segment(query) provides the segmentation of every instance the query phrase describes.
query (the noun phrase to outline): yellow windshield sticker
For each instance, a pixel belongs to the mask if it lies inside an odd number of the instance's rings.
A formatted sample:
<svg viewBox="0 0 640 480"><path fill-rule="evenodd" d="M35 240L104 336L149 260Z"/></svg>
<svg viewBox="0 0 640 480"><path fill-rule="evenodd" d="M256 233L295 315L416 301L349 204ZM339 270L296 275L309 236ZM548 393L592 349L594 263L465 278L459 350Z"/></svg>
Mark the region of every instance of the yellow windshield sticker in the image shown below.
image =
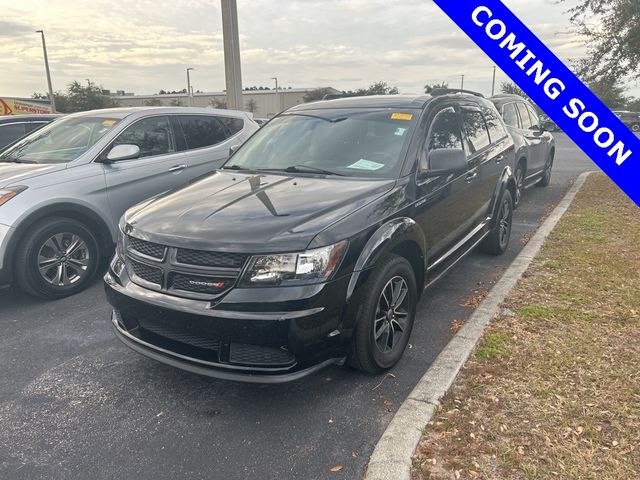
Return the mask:
<svg viewBox="0 0 640 480"><path fill-rule="evenodd" d="M391 119L396 120L403 120L408 121L412 120L413 116L413 114L401 113L394 113L391 115Z"/></svg>
<svg viewBox="0 0 640 480"><path fill-rule="evenodd" d="M106 127L110 127L116 124L117 122L117 120L113 119L107 119L102 122L102 125Z"/></svg>

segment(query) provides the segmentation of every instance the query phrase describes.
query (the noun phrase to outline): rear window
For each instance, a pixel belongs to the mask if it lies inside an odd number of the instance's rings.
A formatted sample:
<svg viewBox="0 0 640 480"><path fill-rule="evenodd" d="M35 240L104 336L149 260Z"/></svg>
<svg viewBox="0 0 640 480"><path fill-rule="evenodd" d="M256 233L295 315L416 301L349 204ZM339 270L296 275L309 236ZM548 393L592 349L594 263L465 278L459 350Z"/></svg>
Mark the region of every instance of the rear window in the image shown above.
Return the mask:
<svg viewBox="0 0 640 480"><path fill-rule="evenodd" d="M490 140L492 143L496 143L506 137L507 137L507 133L499 116L497 112L492 109L488 108L484 108L483 111L489 132Z"/></svg>
<svg viewBox="0 0 640 480"><path fill-rule="evenodd" d="M188 115L184 116L178 116L177 120L183 131L188 150L212 146L225 141L229 136L222 122L215 117L211 116L195 116Z"/></svg>
<svg viewBox="0 0 640 480"><path fill-rule="evenodd" d="M524 103L518 103L517 106L518 109L520 114L520 118L522 122L522 129L526 130L531 129L532 125L531 119L530 119L527 107Z"/></svg>
<svg viewBox="0 0 640 480"><path fill-rule="evenodd" d="M241 118L225 117L218 117L228 130L230 136L234 135L241 131L244 127L244 122Z"/></svg>
<svg viewBox="0 0 640 480"><path fill-rule="evenodd" d="M471 110L463 109L463 118L464 128L472 147L475 152L479 151L488 146L490 143L489 133L483 116L481 112L476 110Z"/></svg>
<svg viewBox="0 0 640 480"><path fill-rule="evenodd" d="M0 148L4 147L9 144L26 134L26 128L24 123L15 123L13 124L0 125Z"/></svg>

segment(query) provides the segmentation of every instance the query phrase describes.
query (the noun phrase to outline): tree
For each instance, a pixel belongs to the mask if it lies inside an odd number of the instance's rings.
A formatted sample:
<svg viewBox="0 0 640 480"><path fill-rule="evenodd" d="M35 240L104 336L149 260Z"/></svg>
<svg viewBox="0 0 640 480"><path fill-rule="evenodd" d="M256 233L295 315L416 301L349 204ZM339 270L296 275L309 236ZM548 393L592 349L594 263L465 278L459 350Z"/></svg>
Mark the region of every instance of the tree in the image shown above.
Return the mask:
<svg viewBox="0 0 640 480"><path fill-rule="evenodd" d="M381 95L393 95L399 93L399 90L396 86L392 87L387 84L388 83L383 81L379 81L372 84L367 88L362 88L355 91L356 96Z"/></svg>
<svg viewBox="0 0 640 480"><path fill-rule="evenodd" d="M226 101L216 98L214 98L214 99L210 101L210 105L215 108L218 109L226 109L227 105Z"/></svg>
<svg viewBox="0 0 640 480"><path fill-rule="evenodd" d="M54 93L54 97L57 111L63 113L69 113L114 107L118 105L112 98L102 93L102 87L87 79L87 85L85 86L76 81L69 84L65 93L58 92ZM33 98L48 98L47 94L34 93Z"/></svg>
<svg viewBox="0 0 640 480"><path fill-rule="evenodd" d="M634 112L640 112L640 98L630 98L627 107L628 110Z"/></svg>
<svg viewBox="0 0 640 480"><path fill-rule="evenodd" d="M433 90L440 89L444 89L449 88L449 87L448 83L444 82L441 83L443 84L425 84L424 89L426 94L430 94Z"/></svg>
<svg viewBox="0 0 640 480"><path fill-rule="evenodd" d="M571 17L571 21L576 27L577 32L585 37L588 48L589 57L580 64L579 74L583 75L588 74L592 78L610 78L621 79L627 77L640 80L640 9L638 5L638 0L579 0L578 4L569 10Z"/></svg>
<svg viewBox="0 0 640 480"><path fill-rule="evenodd" d="M184 104L181 100L177 99L172 99L170 102L170 106L180 107L184 106Z"/></svg>
<svg viewBox="0 0 640 480"><path fill-rule="evenodd" d="M258 106L257 103L255 99L250 99L246 102L245 106L247 111L253 113L254 113L258 110Z"/></svg>
<svg viewBox="0 0 640 480"><path fill-rule="evenodd" d="M324 87L326 88L321 88L313 90L306 92L303 98L303 102L307 103L310 102L322 100L326 95L333 93L333 89L328 87Z"/></svg>
<svg viewBox="0 0 640 480"><path fill-rule="evenodd" d="M630 98L625 95L625 88L621 86L619 81L604 77L587 80L587 85L594 94L611 110L616 110L625 109L630 102Z"/></svg>
<svg viewBox="0 0 640 480"><path fill-rule="evenodd" d="M161 106L163 105L160 99L154 98L152 99L150 99L143 102L144 106Z"/></svg>
<svg viewBox="0 0 640 480"><path fill-rule="evenodd" d="M511 94L520 96L528 100L530 100L527 94L519 87L515 83L506 81L501 83L500 88L501 93L506 94Z"/></svg>

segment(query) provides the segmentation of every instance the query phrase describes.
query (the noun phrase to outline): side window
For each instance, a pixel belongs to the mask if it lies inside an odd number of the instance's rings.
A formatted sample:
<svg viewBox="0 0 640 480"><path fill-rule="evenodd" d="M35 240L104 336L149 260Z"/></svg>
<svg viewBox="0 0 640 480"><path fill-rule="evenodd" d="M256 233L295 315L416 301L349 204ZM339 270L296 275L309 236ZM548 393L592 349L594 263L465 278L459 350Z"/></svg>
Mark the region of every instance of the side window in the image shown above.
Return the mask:
<svg viewBox="0 0 640 480"><path fill-rule="evenodd" d="M520 128L519 126L518 115L516 109L516 103L511 103L503 106L503 119L506 124L515 128Z"/></svg>
<svg viewBox="0 0 640 480"><path fill-rule="evenodd" d="M482 113L478 110L473 110L463 109L463 121L465 132L470 142L474 152L477 152L488 146L490 143L489 133Z"/></svg>
<svg viewBox="0 0 640 480"><path fill-rule="evenodd" d="M518 102L517 106L522 124L522 129L526 130L531 129L532 125L531 120L529 116L527 107L524 103Z"/></svg>
<svg viewBox="0 0 640 480"><path fill-rule="evenodd" d="M463 149L462 136L456 112L451 106L437 113L432 123L426 147L428 151L423 151L420 162L420 169L423 170L427 168L427 152L437 149Z"/></svg>
<svg viewBox="0 0 640 480"><path fill-rule="evenodd" d="M0 148L5 146L23 136L26 132L25 123L16 123L12 124L0 125Z"/></svg>
<svg viewBox="0 0 640 480"><path fill-rule="evenodd" d="M490 139L491 143L495 143L507 137L507 133L500 118L498 114L495 110L488 108L483 108L484 115L489 132Z"/></svg>
<svg viewBox="0 0 640 480"><path fill-rule="evenodd" d="M228 131L230 136L234 135L241 131L244 127L244 123L243 119L239 118L227 117L218 117L220 121L224 124Z"/></svg>
<svg viewBox="0 0 640 480"><path fill-rule="evenodd" d="M175 153L176 151L175 143L172 135L168 117L159 116L146 118L136 122L121 133L114 141L112 146L123 144L128 144L137 145L140 149L141 154L140 157L147 157Z"/></svg>
<svg viewBox="0 0 640 480"><path fill-rule="evenodd" d="M531 106L527 106L528 112L529 110L529 115L531 119L532 127L530 127L534 130L541 130L540 125L540 120L538 115Z"/></svg>
<svg viewBox="0 0 640 480"><path fill-rule="evenodd" d="M48 122L32 122L27 125L27 131L30 132L37 130L41 128L46 125L47 125Z"/></svg>
<svg viewBox="0 0 640 480"><path fill-rule="evenodd" d="M184 133L187 149L196 149L215 145L224 141L229 137L223 124L215 117L211 116L198 116L186 115L177 117Z"/></svg>

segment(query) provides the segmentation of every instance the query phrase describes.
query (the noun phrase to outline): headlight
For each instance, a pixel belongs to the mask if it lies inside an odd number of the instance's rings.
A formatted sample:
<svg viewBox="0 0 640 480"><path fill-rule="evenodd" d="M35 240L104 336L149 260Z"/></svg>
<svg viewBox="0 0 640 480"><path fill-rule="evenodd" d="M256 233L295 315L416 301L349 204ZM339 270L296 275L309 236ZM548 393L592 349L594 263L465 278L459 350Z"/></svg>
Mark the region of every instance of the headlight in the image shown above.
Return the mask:
<svg viewBox="0 0 640 480"><path fill-rule="evenodd" d="M348 242L344 241L332 245L299 253L265 255L252 257L243 276L241 284L245 286L273 286L297 283L315 283L328 280L337 269L346 249Z"/></svg>
<svg viewBox="0 0 640 480"><path fill-rule="evenodd" d="M125 238L124 233L119 229L117 242L116 249L116 255L119 259L124 260L125 258L125 244L124 246Z"/></svg>
<svg viewBox="0 0 640 480"><path fill-rule="evenodd" d="M11 187L3 189L0 189L0 206L6 203L14 197L23 191L28 187L25 186L18 186L14 187Z"/></svg>

